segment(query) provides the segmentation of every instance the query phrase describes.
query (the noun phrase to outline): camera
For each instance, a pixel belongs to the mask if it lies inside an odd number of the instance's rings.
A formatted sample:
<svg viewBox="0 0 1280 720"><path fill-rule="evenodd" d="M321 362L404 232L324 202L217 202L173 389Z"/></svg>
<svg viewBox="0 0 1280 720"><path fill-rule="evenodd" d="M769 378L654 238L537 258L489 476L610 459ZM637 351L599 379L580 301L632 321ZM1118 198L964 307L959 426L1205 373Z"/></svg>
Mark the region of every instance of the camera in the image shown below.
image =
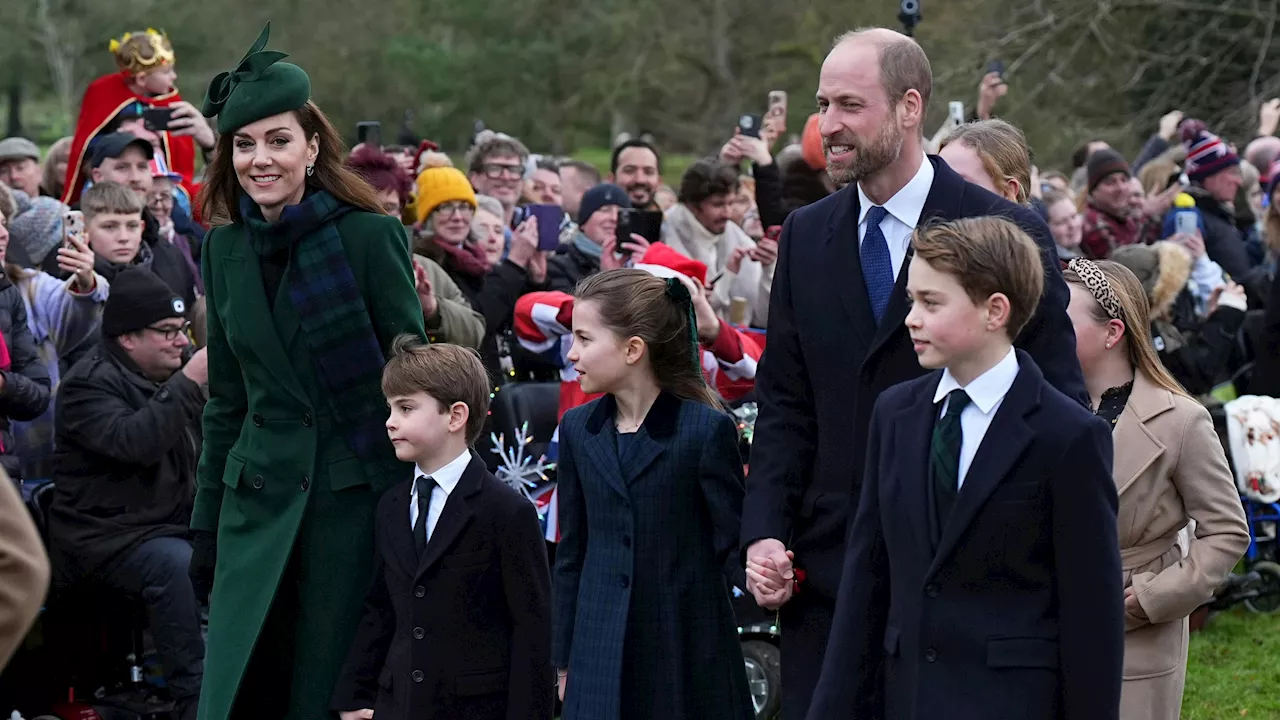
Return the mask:
<svg viewBox="0 0 1280 720"><path fill-rule="evenodd" d="M912 35L914 27L921 22L922 18L921 0L900 0L900 12L898 18L903 24L907 35Z"/></svg>

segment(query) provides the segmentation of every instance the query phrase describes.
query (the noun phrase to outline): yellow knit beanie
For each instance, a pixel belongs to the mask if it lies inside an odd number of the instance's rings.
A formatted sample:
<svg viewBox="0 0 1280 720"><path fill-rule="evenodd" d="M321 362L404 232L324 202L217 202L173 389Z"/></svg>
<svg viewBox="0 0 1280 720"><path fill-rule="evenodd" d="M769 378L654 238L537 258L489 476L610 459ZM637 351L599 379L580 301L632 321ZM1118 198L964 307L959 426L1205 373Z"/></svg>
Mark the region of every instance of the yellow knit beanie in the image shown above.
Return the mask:
<svg viewBox="0 0 1280 720"><path fill-rule="evenodd" d="M466 201L474 208L477 204L475 193L468 178L460 171L452 167L428 167L416 179L416 216L419 223L424 222L436 208L445 203L459 200Z"/></svg>

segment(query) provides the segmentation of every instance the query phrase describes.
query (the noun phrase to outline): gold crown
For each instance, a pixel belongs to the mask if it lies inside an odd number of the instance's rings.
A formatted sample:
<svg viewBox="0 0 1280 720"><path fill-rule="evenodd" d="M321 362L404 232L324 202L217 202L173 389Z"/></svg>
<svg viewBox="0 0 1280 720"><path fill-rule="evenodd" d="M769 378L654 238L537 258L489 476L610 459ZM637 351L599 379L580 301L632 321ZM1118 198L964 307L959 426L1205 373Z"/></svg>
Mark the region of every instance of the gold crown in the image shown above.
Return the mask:
<svg viewBox="0 0 1280 720"><path fill-rule="evenodd" d="M120 70L137 74L150 71L162 66L175 64L175 56L172 46L166 34L148 27L145 32L139 33L126 32L121 39L112 39L109 44L109 49L113 55Z"/></svg>

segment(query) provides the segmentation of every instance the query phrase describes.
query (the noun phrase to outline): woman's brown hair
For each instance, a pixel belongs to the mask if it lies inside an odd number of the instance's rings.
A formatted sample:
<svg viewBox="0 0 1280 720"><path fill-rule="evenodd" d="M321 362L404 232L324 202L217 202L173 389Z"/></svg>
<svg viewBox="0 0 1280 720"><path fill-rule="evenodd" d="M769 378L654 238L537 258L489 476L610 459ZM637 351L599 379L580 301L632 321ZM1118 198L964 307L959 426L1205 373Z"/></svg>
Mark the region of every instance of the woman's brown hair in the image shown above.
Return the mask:
<svg viewBox="0 0 1280 720"><path fill-rule="evenodd" d="M987 173L1002 192L1010 179L1017 183L1016 202L1027 205L1031 182L1030 176L1031 168L1030 152L1024 134L1019 128L1003 120L993 119L964 124L952 131L942 142L940 149L958 141L977 152Z"/></svg>
<svg viewBox="0 0 1280 720"><path fill-rule="evenodd" d="M586 278L576 287L575 296L579 302L590 301L595 303L604 324L620 338L638 337L646 343L651 366L660 388L684 399L700 402L712 407L721 408L720 399L705 381L700 364L700 353L695 341L695 330L690 327L690 313L687 305L668 292L668 281L638 269L619 269L603 272Z"/></svg>
<svg viewBox="0 0 1280 720"><path fill-rule="evenodd" d="M343 164L347 149L340 135L320 109L309 100L304 106L292 112L299 123L307 139L317 135L319 151L314 167L314 174L305 179L308 188L327 191L338 200L362 210L377 214L383 214L376 192L364 179ZM236 224L242 222L238 201L244 193L233 165L235 133L225 133L219 137L213 158L208 168L206 180L197 199L204 218L212 225Z"/></svg>
<svg viewBox="0 0 1280 720"><path fill-rule="evenodd" d="M1092 264L1099 270L1119 304L1119 317L1114 317L1103 308L1094 289L1072 268L1063 269L1063 275L1067 283L1076 285L1086 290L1095 301L1090 315L1095 322L1103 325L1113 319L1120 320L1124 325L1128 360L1131 366L1155 385L1176 394L1191 397L1163 364L1159 357L1151 339L1150 303L1141 282L1127 267L1112 261L1084 261Z"/></svg>

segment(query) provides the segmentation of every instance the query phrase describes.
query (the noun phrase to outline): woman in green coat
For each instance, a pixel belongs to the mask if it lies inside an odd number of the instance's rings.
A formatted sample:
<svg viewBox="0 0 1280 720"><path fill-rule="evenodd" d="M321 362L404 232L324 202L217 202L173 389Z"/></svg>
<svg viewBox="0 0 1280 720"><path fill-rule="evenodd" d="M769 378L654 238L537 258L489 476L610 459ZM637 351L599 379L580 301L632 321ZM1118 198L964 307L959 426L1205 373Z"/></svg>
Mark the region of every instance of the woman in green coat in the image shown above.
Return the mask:
<svg viewBox="0 0 1280 720"><path fill-rule="evenodd" d="M218 117L219 143L202 192L203 215L217 226L207 237L202 260L208 303L209 401L204 414L204 441L194 511L192 576L198 590L211 587L209 633L199 717L203 720L234 718L284 718L304 720L331 717L329 699L371 579L373 514L380 492L411 475L412 468L397 461L384 429L386 406L379 387L384 354L399 333L426 337L410 258L398 220L381 214L373 189L342 166L343 145L337 132L310 99L310 82L305 72L265 48L269 26L236 69L213 79L202 112Z"/></svg>

